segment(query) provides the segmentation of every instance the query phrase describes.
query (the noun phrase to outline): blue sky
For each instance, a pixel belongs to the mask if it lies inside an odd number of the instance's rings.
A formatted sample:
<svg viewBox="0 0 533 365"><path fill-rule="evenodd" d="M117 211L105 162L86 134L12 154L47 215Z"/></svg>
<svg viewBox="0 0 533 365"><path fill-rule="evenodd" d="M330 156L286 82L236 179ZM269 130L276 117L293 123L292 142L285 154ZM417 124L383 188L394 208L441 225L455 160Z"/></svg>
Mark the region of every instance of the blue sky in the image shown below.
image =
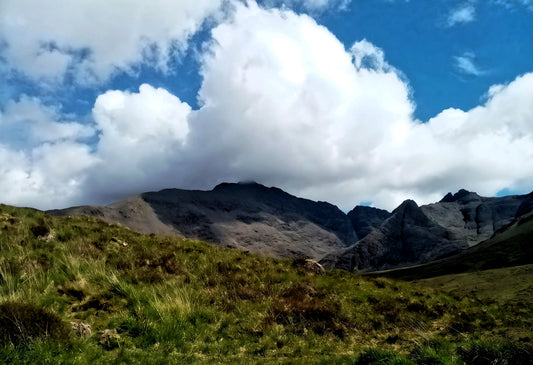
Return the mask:
<svg viewBox="0 0 533 365"><path fill-rule="evenodd" d="M446 192L466 188L488 196L504 192L526 193L533 189L533 2L528 0L407 0L266 0L261 2L232 0L154 1L148 7L144 1L78 1L67 5L62 1L0 0L0 153L0 202L48 208L77 204L108 203L134 193L170 187L208 189L223 181L253 180L285 189L294 194L318 200L328 200L346 210L363 201L389 210L408 197L424 204L440 199Z"/></svg>

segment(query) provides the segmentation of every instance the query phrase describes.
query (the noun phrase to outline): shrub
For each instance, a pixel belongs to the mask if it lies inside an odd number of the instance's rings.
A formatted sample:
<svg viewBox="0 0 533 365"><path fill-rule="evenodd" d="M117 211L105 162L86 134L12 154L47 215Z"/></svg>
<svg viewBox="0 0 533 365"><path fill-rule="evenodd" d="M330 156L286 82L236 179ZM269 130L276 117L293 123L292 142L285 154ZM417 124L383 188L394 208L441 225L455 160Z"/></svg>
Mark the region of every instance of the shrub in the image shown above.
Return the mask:
<svg viewBox="0 0 533 365"><path fill-rule="evenodd" d="M0 345L7 345L12 342L15 346L27 344L32 340L45 337L62 342L68 338L68 328L57 315L30 304L15 302L5 302L0 305Z"/></svg>
<svg viewBox="0 0 533 365"><path fill-rule="evenodd" d="M503 343L497 344L486 342L476 342L468 346L459 348L458 353L464 362L470 365L490 365L494 364L509 365L533 365L533 347L526 345L514 343Z"/></svg>
<svg viewBox="0 0 533 365"><path fill-rule="evenodd" d="M37 220L37 222L30 227L30 230L35 238L44 237L45 237L50 233L50 229L48 225L44 220L44 219L41 218Z"/></svg>
<svg viewBox="0 0 533 365"><path fill-rule="evenodd" d="M301 283L295 283L283 292L279 298L274 302L271 308L271 316L277 323L284 324L295 324L299 329L309 328L318 334L329 332L334 334L339 337L344 337L345 325L342 323L346 321L339 317L339 308L338 304L331 302L324 293L319 292L309 284Z"/></svg>

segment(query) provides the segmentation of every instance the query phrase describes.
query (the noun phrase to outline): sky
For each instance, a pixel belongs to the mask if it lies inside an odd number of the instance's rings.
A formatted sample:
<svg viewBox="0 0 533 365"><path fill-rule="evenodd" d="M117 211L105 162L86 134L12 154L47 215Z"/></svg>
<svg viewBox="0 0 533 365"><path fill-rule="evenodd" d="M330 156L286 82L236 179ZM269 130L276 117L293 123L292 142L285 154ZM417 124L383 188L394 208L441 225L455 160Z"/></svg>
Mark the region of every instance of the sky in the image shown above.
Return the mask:
<svg viewBox="0 0 533 365"><path fill-rule="evenodd" d="M528 193L533 190L533 0L151 0L47 0L0 0L0 203L47 209L86 204L107 204L138 193L169 188L210 190L220 182L252 181L281 188L294 195L333 203L346 212L361 203L391 210L409 197L422 205L440 200L446 193L464 188L486 196Z"/></svg>

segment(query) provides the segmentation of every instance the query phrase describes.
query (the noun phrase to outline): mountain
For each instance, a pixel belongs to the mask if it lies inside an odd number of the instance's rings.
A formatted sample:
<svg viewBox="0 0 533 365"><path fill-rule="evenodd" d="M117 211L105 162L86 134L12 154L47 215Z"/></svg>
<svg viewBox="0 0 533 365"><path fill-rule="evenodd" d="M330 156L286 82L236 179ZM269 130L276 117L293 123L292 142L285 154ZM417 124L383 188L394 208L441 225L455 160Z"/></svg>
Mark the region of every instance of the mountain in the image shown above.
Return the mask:
<svg viewBox="0 0 533 365"><path fill-rule="evenodd" d="M533 210L533 193L526 195L518 195L495 198L480 197L477 193L461 190L454 194L448 193L440 202L419 207L411 200L405 201L375 228L352 246L325 255L320 261L324 266L352 270L375 271L420 264L458 253L505 231L520 217L524 216ZM386 217L384 212L373 221L378 225L380 217ZM378 215L375 211L370 211L369 217Z"/></svg>
<svg viewBox="0 0 533 365"><path fill-rule="evenodd" d="M458 254L422 265L372 273L373 276L385 276L407 280L414 280L452 274L501 268L522 265L533 264L533 208L533 194L529 194L529 198L525 202L524 206L529 205L529 209L524 209L505 230L495 235L490 239L485 241Z"/></svg>
<svg viewBox="0 0 533 365"><path fill-rule="evenodd" d="M384 269L392 267L410 265L430 260L457 252L468 247L466 243L451 231L441 226L427 216L413 200L407 200L393 211L389 218L385 219L381 225L351 247L325 256L320 262L326 266L349 270L374 269Z"/></svg>
<svg viewBox="0 0 533 365"><path fill-rule="evenodd" d="M119 223L138 232L160 234L177 234L189 238L199 239L225 246L238 248L275 257L307 257L317 259L332 251L352 245L358 240L351 223L347 216L335 206L325 202L317 202L293 196L277 188L269 188L256 183L244 183L232 184L224 183L217 186L211 191L193 191L174 189L168 189L157 192L150 192L130 197L124 200L104 207L86 206L48 211L53 215L78 215L82 214L100 217L108 222Z"/></svg>
<svg viewBox="0 0 533 365"><path fill-rule="evenodd" d="M268 187L255 183L223 183L208 191L195 191L172 189L140 194L107 206L83 206L47 212L54 215L90 215L99 217L109 222L119 223L141 233L172 234L201 240L275 257L305 257L319 260L324 266L352 270L373 271L422 264L461 252L505 231L520 217L526 215L533 210L533 194L490 198L463 189L454 194L449 193L438 203L419 206L412 200L407 200L392 212L370 207L358 206L347 214L327 202L317 202L296 197L274 187Z"/></svg>
<svg viewBox="0 0 533 365"><path fill-rule="evenodd" d="M383 222L385 220L390 217L391 213L385 210L379 209L373 207L363 206L357 206L347 214L359 239L363 238L375 229L379 227Z"/></svg>
<svg viewBox="0 0 533 365"><path fill-rule="evenodd" d="M478 194L461 189L455 194L448 193L439 203L431 204L422 207L423 212L430 218L442 226L445 227L466 241L470 247L488 239L499 230L510 224L514 219L519 207L523 202L528 200L526 196L520 195L508 196L497 198L480 197Z"/></svg>

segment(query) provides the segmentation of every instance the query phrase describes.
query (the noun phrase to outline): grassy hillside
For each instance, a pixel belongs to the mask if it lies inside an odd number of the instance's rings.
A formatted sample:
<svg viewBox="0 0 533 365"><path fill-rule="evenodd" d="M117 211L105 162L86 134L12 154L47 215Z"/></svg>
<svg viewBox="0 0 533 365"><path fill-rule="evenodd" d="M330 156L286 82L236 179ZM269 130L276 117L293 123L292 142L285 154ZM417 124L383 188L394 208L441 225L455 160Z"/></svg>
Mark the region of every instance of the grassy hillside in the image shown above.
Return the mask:
<svg viewBox="0 0 533 365"><path fill-rule="evenodd" d="M37 211L0 205L0 363L70 363L83 364L116 363L169 364L190 363L236 363L441 364L482 364L497 361L502 364L531 364L532 348L533 305L530 298L497 301L478 298L468 293L445 293L432 288L391 279L362 277L341 271L330 271L323 275L315 273L299 260L275 260L192 240L135 233L118 225L111 225L90 217L49 217ZM85 324L91 325L91 335L85 329Z"/></svg>
<svg viewBox="0 0 533 365"><path fill-rule="evenodd" d="M472 294L479 298L486 300L494 300L503 303L511 301L520 302L533 306L533 264L465 273L444 275L420 280L416 281L417 284L433 288L438 288L461 296Z"/></svg>

